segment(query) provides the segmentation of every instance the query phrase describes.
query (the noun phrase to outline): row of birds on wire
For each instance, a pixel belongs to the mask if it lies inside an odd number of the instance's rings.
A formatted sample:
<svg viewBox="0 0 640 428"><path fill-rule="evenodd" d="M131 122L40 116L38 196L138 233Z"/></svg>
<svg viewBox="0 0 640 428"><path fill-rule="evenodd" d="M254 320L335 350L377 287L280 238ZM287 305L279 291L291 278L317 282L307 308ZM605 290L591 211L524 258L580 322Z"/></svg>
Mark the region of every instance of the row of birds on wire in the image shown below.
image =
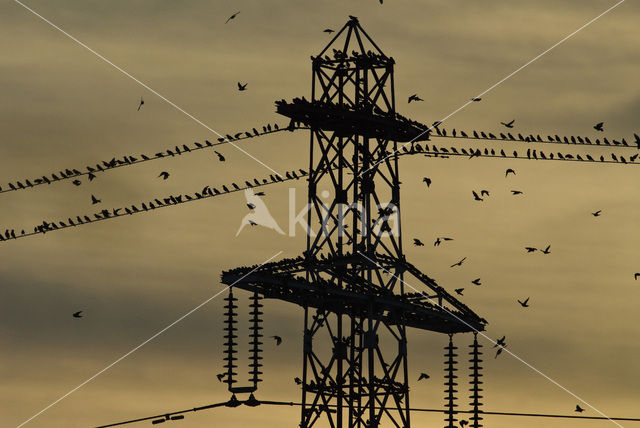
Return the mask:
<svg viewBox="0 0 640 428"><path fill-rule="evenodd" d="M93 166L87 166L81 169L75 168L69 168L53 173L26 179L9 182L6 187L0 186L0 193L22 190L45 184L50 184L70 179L74 185L78 186L82 184L81 178L85 175L90 182L99 174L116 168L169 157L174 157L224 144L229 142L252 138L286 130L292 130L291 124L287 127L280 127L276 124L263 126L261 131L254 127L250 130L227 134L223 137L219 137L217 143L213 143L208 140L203 143L195 142L191 145L184 144L149 155L142 154L138 156L127 155L98 162ZM605 137L601 142L598 138L593 142L587 137L573 136L569 137L549 136L545 140L539 135L535 136L531 135L527 136L498 133L499 137L492 133L473 131L470 135L462 131L453 130L450 134L436 122L433 127L437 133L430 137L465 138L471 138L481 140L497 140L527 142L603 146L631 147L623 137L621 141L614 140L610 141ZM633 163L638 159L638 154L632 155L627 158L611 153L610 158L603 155L595 158L589 154L581 155L564 154L559 152L546 154L544 152L528 149L526 155L528 159L571 160L580 161L584 160L617 163ZM512 156L507 154L504 149L497 151L493 149L479 149L439 148L433 145L432 155L443 157L460 155L472 157L487 156L494 156L518 158L525 157L514 150ZM401 145L401 153L429 152L428 145L423 149L419 143ZM225 161L225 156L216 150L215 153L220 161ZM636 146L640 149L640 136L634 134ZM295 129L307 129L306 126L295 125ZM383 155L388 156L392 154L388 152Z"/></svg>
<svg viewBox="0 0 640 428"><path fill-rule="evenodd" d="M196 142L192 145L182 144L181 146L177 145L173 148L160 151L152 155L141 154L137 156L129 155L100 161L93 166L89 165L84 168L67 168L57 172L25 179L8 183L7 187L0 186L0 193L29 189L39 185L50 184L70 179L74 185L79 186L83 183L80 178L87 176L88 181L93 181L99 174L116 168L169 157L173 157L214 147L234 141L252 138L290 129L291 128L281 128L276 124L266 124L260 131L254 127L249 131L238 132L233 135L229 134L219 138L217 143L213 143L206 139L204 143ZM219 161L223 162L227 159L221 152L214 151Z"/></svg>
<svg viewBox="0 0 640 428"><path fill-rule="evenodd" d="M578 161L598 161L587 154L584 159L580 154L575 155L558 153L545 155L544 152L528 149L526 155L519 154L515 151L510 155L501 150L497 152L493 149L484 148L484 151L478 148L465 148L429 146L425 144L424 149L420 144L416 143L409 148L403 147L401 152L396 153L384 152L379 153L382 159L393 155L398 156L420 154L431 157L447 158L451 156L487 157L519 159ZM127 214L131 214L170 205L174 205L184 202L201 199L205 196L214 196L244 189L255 186L263 185L301 178L294 171L285 173L285 178L273 174L267 179L260 181L254 179L253 183L245 181L246 187L241 187L233 183L230 188L222 185L222 191L213 188L211 195L197 192L192 196L186 194L183 198L172 196L164 199L165 203L157 204L141 205L142 209L137 208L136 205L110 211L106 210L93 214L93 219L89 216L79 217L87 223ZM50 231L81 224L79 221L67 223L63 222L44 222L40 225L35 227L34 232L27 233L24 229L17 234L16 228L5 229L4 233L0 233L0 241L3 241ZM624 157L611 154L611 161L600 155L599 162L628 164L634 162L639 154L631 156L628 161ZM486 194L481 191L480 194L474 191L474 199L481 201ZM158 176L164 179L169 178L169 173L164 171ZM91 202L95 204L102 202L92 194ZM113 160L107 163L113 168L120 164ZM335 161L330 164L330 168L336 170L338 166ZM225 157L217 151L219 161L225 161ZM515 195L523 194L519 189L511 192ZM306 171L299 169L300 175L306 175ZM106 167L99 170L106 171ZM163 158L165 153L160 153ZM70 176L65 174L66 179Z"/></svg>
<svg viewBox="0 0 640 428"><path fill-rule="evenodd" d="M73 218L69 217L66 221L45 221L33 227L33 232L28 232L23 229L18 232L16 228L6 229L0 235L0 242L12 240L25 237L92 223L122 216L148 212L161 208L231 193L281 182L300 179L308 174L304 169L286 171L283 178L280 174L272 174L260 180L254 177L253 181L246 180L242 186L235 183L220 186L220 189L207 185L201 190L195 192L168 196L129 206L109 209L104 209L89 215L78 215ZM91 199L92 205L102 204L102 200L92 194ZM158 176L164 180L169 177L170 173L164 171ZM264 196L264 192L256 192L256 196Z"/></svg>

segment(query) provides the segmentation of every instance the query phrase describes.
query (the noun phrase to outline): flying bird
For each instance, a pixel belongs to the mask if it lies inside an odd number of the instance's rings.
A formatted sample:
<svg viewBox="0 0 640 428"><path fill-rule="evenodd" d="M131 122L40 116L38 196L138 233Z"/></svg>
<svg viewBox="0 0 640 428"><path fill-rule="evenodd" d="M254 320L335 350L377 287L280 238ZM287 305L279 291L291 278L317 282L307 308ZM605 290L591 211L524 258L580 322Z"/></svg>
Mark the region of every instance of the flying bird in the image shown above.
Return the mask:
<svg viewBox="0 0 640 428"><path fill-rule="evenodd" d="M604 129L603 128L604 122L601 122L597 123L594 127L595 130L603 132Z"/></svg>
<svg viewBox="0 0 640 428"><path fill-rule="evenodd" d="M237 12L233 14L226 20L225 24L234 19L235 19L240 12L239 10L238 12Z"/></svg>
<svg viewBox="0 0 640 428"><path fill-rule="evenodd" d="M576 405L575 412L581 413L584 412L584 409L582 408L578 405Z"/></svg>
<svg viewBox="0 0 640 428"><path fill-rule="evenodd" d="M144 101L142 97L141 97L138 108L137 109L138 112L144 104Z"/></svg>
<svg viewBox="0 0 640 428"><path fill-rule="evenodd" d="M481 190L481 193L480 191L481 196L489 196L489 191L487 190Z"/></svg>
<svg viewBox="0 0 640 428"><path fill-rule="evenodd" d="M460 427L463 428L467 425L468 425L468 421L466 420L460 420L459 423Z"/></svg>
<svg viewBox="0 0 640 428"><path fill-rule="evenodd" d="M463 258L459 261L450 266L450 267L461 266L462 264L466 259L466 257Z"/></svg>
<svg viewBox="0 0 640 428"><path fill-rule="evenodd" d="M471 282L476 285L479 286L481 285L480 278L477 278L472 281Z"/></svg>
<svg viewBox="0 0 640 428"><path fill-rule="evenodd" d="M259 192L257 192L253 195L258 196L264 196L265 194L265 192L261 191Z"/></svg>
<svg viewBox="0 0 640 428"><path fill-rule="evenodd" d="M274 336L270 336L276 341L276 345L279 346L282 342L283 339L279 336L275 335Z"/></svg>
<svg viewBox="0 0 640 428"><path fill-rule="evenodd" d="M164 171L162 171L159 175L158 177L162 177L164 180L169 179L167 178L171 175L168 172Z"/></svg>
<svg viewBox="0 0 640 428"><path fill-rule="evenodd" d="M92 194L91 197L92 204L96 204L101 203L101 200L97 198Z"/></svg>
<svg viewBox="0 0 640 428"><path fill-rule="evenodd" d="M408 97L408 103L411 103L413 101L424 101L424 100L420 98L417 94L414 94Z"/></svg>
<svg viewBox="0 0 640 428"><path fill-rule="evenodd" d="M517 300L520 305L525 308L529 307L528 300L529 302L529 297L528 297L523 301Z"/></svg>
<svg viewBox="0 0 640 428"><path fill-rule="evenodd" d="M479 196L475 190L472 191L474 198L474 200L479 201L483 201L483 199Z"/></svg>
<svg viewBox="0 0 640 428"><path fill-rule="evenodd" d="M639 276L640 278L640 273L635 273L634 276L634 280L638 280Z"/></svg>
<svg viewBox="0 0 640 428"><path fill-rule="evenodd" d="M463 294L463 292L464 288L458 288L454 290L457 294L462 296Z"/></svg>
<svg viewBox="0 0 640 428"><path fill-rule="evenodd" d="M494 348L499 346L503 347L506 346L505 339L506 341L506 336L503 335L503 337L498 339L497 340L495 344L494 343Z"/></svg>
<svg viewBox="0 0 640 428"><path fill-rule="evenodd" d="M245 91L247 87L248 83L241 84L241 82L237 82L238 90L241 91Z"/></svg>
<svg viewBox="0 0 640 428"><path fill-rule="evenodd" d="M222 381L226 375L226 373L220 373L216 375L217 378L219 382L223 382Z"/></svg>
<svg viewBox="0 0 640 428"><path fill-rule="evenodd" d="M494 358L496 358L502 353L503 347L502 347L498 348L498 349Z"/></svg>
<svg viewBox="0 0 640 428"><path fill-rule="evenodd" d="M301 385L302 384L302 380L298 377L295 377L294 380L297 385Z"/></svg>
<svg viewBox="0 0 640 428"><path fill-rule="evenodd" d="M508 128L513 128L513 125L515 121L515 119L507 123L503 122L499 122L503 125Z"/></svg>
<svg viewBox="0 0 640 428"><path fill-rule="evenodd" d="M326 28L328 29L323 30L324 33L326 33L330 34L334 32L334 30L330 29Z"/></svg>
<svg viewBox="0 0 640 428"><path fill-rule="evenodd" d="M531 247L525 247L526 251L529 253L531 253L537 251L537 248Z"/></svg>
<svg viewBox="0 0 640 428"><path fill-rule="evenodd" d="M414 245L417 246L424 246L424 244L420 239L414 238L413 241Z"/></svg>
<svg viewBox="0 0 640 428"><path fill-rule="evenodd" d="M514 195L518 195L523 194L523 192L519 190L511 190L512 194Z"/></svg>
<svg viewBox="0 0 640 428"><path fill-rule="evenodd" d="M543 250L540 251L544 254L550 254L550 245L549 245Z"/></svg>
<svg viewBox="0 0 640 428"><path fill-rule="evenodd" d="M598 210L598 211L591 213L594 217L596 217L600 216L601 212L601 210Z"/></svg>
<svg viewBox="0 0 640 428"><path fill-rule="evenodd" d="M83 311L78 311L74 313L73 312L73 317L77 318L81 318L83 316L81 315Z"/></svg>
<svg viewBox="0 0 640 428"><path fill-rule="evenodd" d="M505 173L505 177L507 177L509 173L513 173L511 174L516 175L516 173L513 169L509 168L510 169L507 169Z"/></svg>
<svg viewBox="0 0 640 428"><path fill-rule="evenodd" d="M423 372L419 375L418 381L420 381L424 379L429 379L430 377L429 375Z"/></svg>
<svg viewBox="0 0 640 428"><path fill-rule="evenodd" d="M219 161L224 162L226 160L224 156L219 152L218 151L214 151L214 152L218 157Z"/></svg>
<svg viewBox="0 0 640 428"><path fill-rule="evenodd" d="M427 187L430 187L431 182L432 182L430 178L424 177L422 181L426 183Z"/></svg>

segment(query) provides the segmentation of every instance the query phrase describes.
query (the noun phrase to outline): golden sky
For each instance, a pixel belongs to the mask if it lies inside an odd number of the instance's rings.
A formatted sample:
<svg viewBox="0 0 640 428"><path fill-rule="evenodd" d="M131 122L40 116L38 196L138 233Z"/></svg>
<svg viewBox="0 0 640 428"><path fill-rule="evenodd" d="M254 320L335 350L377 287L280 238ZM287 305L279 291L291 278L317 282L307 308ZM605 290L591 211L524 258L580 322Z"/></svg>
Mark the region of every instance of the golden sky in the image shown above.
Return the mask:
<svg viewBox="0 0 640 428"><path fill-rule="evenodd" d="M488 321L487 334L494 339L506 335L510 351L609 416L638 417L640 283L632 275L640 270L636 256L640 201L636 165L599 164L490 159L405 157L401 161L402 224L407 258L448 290L465 287L463 302ZM278 0L192 1L60 1L28 0L24 3L222 135L288 121L275 113L274 100L310 95L311 59L329 40L324 28L339 29L353 14L386 54L394 58L397 111L425 124L441 119L616 3L601 0L532 2L403 0L293 1ZM242 192L167 209L0 243L0 425L15 427L217 292L221 270L260 263L282 250L280 257L296 257L306 246L301 228L292 237L256 226L234 236L247 210ZM0 3L0 184L111 159L216 139L215 134L11 0ZM500 122L515 119L514 132L634 139L640 114L638 27L639 5L628 0L449 119L446 128L503 132ZM227 400L230 395L214 375L222 369L222 298L214 300L25 425L31 427L87 427ZM68 182L0 195L0 228L30 229L38 222L95 212L90 195L99 196L105 209L165 196L269 175L271 171L229 145L218 149L228 160L221 164L211 150L120 169L75 186ZM572 414L578 400L508 354L494 359L486 341L484 410ZM302 371L302 309L284 302L266 301L265 334L283 336L283 345L265 343L265 376L257 398L298 402L301 393L292 379ZM443 334L409 330L411 405L439 409L443 404ZM264 406L190 413L179 426L298 426L299 410ZM275 170L307 169L309 136L305 130L247 140L238 145ZM298 210L307 200L304 180L265 187L265 203L286 231L290 187L295 189ZM486 416L486 427L613 426L610 421L579 422ZM414 426L443 426L443 415L413 414ZM541 150L609 155L610 149L558 146ZM524 246L544 247L551 244L551 255L525 254ZM489 189L492 195L481 203L474 201L470 190ZM468 403L465 371L461 372L460 405ZM456 239L437 248L430 245L438 235ZM407 96L417 92L425 102L406 104ZM456 343L467 350L470 335L459 335ZM525 310L515 301L530 296L531 307ZM426 247L408 246L413 237L425 241ZM604 121L605 133L597 134L592 125ZM420 371L431 374L429 381L416 382ZM247 92L238 92L236 82L248 82ZM504 179L505 168L513 168L517 175ZM162 170L172 174L166 182L157 177ZM466 255L462 268L448 267ZM81 320L70 317L77 309L85 312ZM427 190L421 178L430 177L434 183ZM237 18L225 25L225 19L239 10ZM469 282L481 276L481 287ZM141 95L146 103L137 111Z"/></svg>

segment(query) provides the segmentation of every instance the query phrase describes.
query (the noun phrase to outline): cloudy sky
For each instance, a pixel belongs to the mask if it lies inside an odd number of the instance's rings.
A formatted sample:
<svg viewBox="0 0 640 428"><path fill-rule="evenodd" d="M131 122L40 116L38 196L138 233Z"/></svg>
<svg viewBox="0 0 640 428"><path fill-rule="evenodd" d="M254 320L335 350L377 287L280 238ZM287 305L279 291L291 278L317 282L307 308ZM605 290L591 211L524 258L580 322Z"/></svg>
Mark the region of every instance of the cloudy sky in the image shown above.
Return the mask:
<svg viewBox="0 0 640 428"><path fill-rule="evenodd" d="M185 114L11 0L0 3L0 184L70 168L80 168L115 156L136 155L218 137L208 127L224 135L287 120L275 114L274 100L310 95L311 55L319 52L329 40L324 28L339 29L354 14L385 53L396 60L395 78L398 112L426 124L441 119L615 4L608 0L518 2L445 0L327 0L296 2L281 0L167 1L25 0L28 6L194 117ZM485 410L572 414L579 397L609 416L637 417L640 347L638 322L640 282L636 282L639 196L636 166L495 159L419 158L401 160L402 224L406 242L418 237L429 245L404 248L409 260L449 290L465 287L464 302L489 321L486 333L494 339L506 334L510 350L563 388L508 355L487 355L485 366ZM0 425L17 426L222 289L219 272L236 266L260 263L282 251L281 257L295 257L306 243L301 228L291 237L257 226L234 236L247 210L241 193L0 244ZM515 119L514 132L600 137L592 126L603 120L608 138L633 140L640 117L638 4L628 0L446 121L448 128L502 132L500 122ZM25 425L35 427L88 427L226 400L230 396L214 375L222 370L222 299L215 299ZM76 187L68 182L0 195L0 229L30 230L38 222L94 212L90 195L102 199L102 208L120 207L163 196L270 175L268 168L230 146L223 146L224 164L210 151L123 168ZM270 300L265 307L265 334L283 336L283 345L265 344L265 377L257 398L297 402L301 395L293 379L301 370L302 309ZM410 330L409 363L413 406L440 408L443 403L442 353L446 335ZM299 409L265 407L224 409L187 415L181 426L298 426ZM269 167L279 171L308 167L308 135L302 131L247 140L239 145ZM264 188L269 209L283 228L287 229L290 189L295 189L298 209L306 200L303 180ZM487 427L612 426L608 421L580 422L487 416ZM539 149L609 156L609 148L540 147ZM415 426L439 426L442 414L414 414ZM543 247L551 244L551 255L525 254L524 246ZM492 195L481 203L474 201L470 190L488 189ZM430 243L439 235L456 239L435 249ZM418 93L425 102L406 104L407 95ZM468 401L465 384L459 387L463 409ZM532 306L525 310L515 300L528 297ZM432 375L429 381L416 382L420 371ZM248 91L238 92L236 82L248 82ZM455 339L466 350L469 334ZM462 269L448 266L466 256ZM426 175L434 182L428 190L421 181ZM172 174L166 182L157 177L162 170ZM617 149L617 154L634 155L634 149ZM517 174L505 179L505 168L513 168ZM239 10L237 18L225 25L226 18ZM83 309L80 321L70 314ZM481 276L481 287L469 282Z"/></svg>

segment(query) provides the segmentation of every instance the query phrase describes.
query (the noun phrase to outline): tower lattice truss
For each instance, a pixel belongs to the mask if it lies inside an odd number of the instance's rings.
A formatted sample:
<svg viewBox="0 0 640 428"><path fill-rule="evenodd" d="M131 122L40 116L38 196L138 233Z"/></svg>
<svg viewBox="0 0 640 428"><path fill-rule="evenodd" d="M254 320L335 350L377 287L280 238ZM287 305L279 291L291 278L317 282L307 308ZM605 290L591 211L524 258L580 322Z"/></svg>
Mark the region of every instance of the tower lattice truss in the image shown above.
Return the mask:
<svg viewBox="0 0 640 428"><path fill-rule="evenodd" d="M448 334L485 330L486 321L406 260L402 250L400 185L397 156L388 156L396 151L398 142L409 141L425 131L424 127L395 113L394 78L394 60L383 53L353 17L336 35L320 54L312 57L313 78L311 99L299 98L277 102L277 111L291 119L292 126L301 123L310 127L310 164L308 180L307 246L301 256L263 265L256 269L250 265L223 272L222 282L263 297L288 301L304 308L304 319L301 427L323 426L346 427L410 426L406 328L410 327ZM228 360L229 385L233 385L233 360ZM257 385L257 374L251 372L253 385ZM234 354L230 346L226 355L232 359ZM258 352L254 351L254 364L258 363ZM428 131L421 139L429 139Z"/></svg>

